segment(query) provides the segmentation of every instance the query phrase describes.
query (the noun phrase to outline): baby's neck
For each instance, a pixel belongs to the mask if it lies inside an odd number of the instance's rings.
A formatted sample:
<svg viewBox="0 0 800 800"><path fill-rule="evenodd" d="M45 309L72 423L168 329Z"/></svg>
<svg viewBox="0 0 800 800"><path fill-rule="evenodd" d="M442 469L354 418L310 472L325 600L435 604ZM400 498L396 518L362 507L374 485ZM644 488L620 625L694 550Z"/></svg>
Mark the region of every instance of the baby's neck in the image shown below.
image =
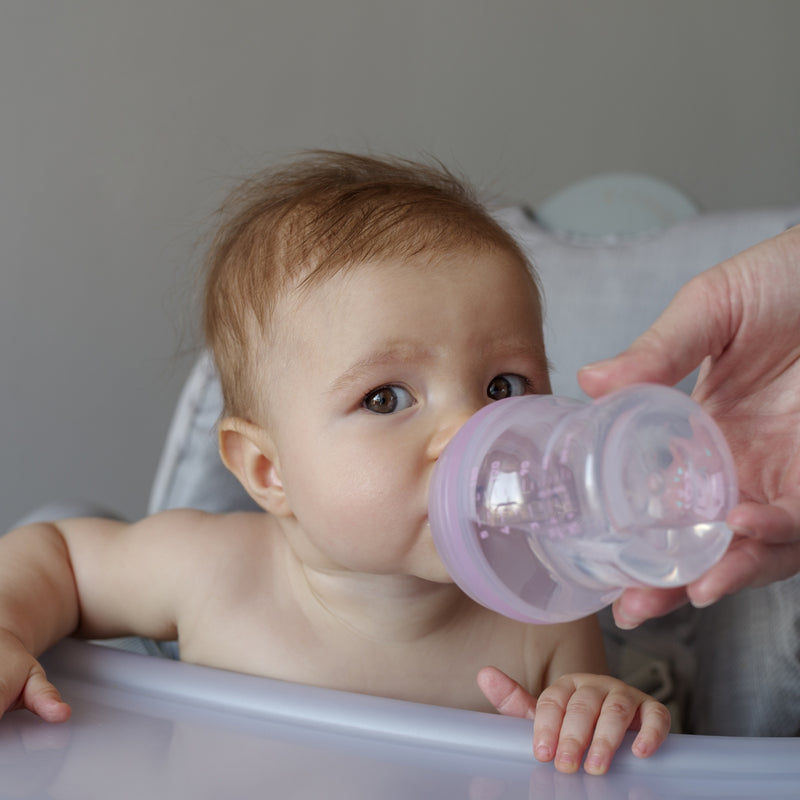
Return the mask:
<svg viewBox="0 0 800 800"><path fill-rule="evenodd" d="M311 612L319 612L356 635L366 639L383 642L405 642L418 641L451 625L465 605L466 598L454 584L441 584L406 575L380 575L346 572L325 572L301 565L297 580L303 582L312 606Z"/></svg>

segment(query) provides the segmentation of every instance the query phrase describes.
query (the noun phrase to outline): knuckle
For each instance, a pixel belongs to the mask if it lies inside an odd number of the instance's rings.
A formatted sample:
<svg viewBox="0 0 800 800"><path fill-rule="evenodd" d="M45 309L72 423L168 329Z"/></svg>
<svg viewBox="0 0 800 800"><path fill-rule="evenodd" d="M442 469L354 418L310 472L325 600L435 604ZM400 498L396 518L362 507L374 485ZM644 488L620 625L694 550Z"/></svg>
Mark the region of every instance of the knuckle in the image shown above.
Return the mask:
<svg viewBox="0 0 800 800"><path fill-rule="evenodd" d="M518 709L524 708L526 704L526 693L519 685L515 685L514 689L499 701L496 706L499 711L504 712L512 712Z"/></svg>
<svg viewBox="0 0 800 800"><path fill-rule="evenodd" d="M667 729L671 726L671 715L669 709L661 703L655 702L648 710L648 718L660 725L658 726Z"/></svg>
<svg viewBox="0 0 800 800"><path fill-rule="evenodd" d="M602 711L603 715L612 718L627 722L632 718L635 712L635 706L630 702L626 700L618 698L610 698L603 704Z"/></svg>
<svg viewBox="0 0 800 800"><path fill-rule="evenodd" d="M536 705L536 710L537 714L541 712L556 712L563 715L566 706L555 696L551 693L545 692L539 698Z"/></svg>
<svg viewBox="0 0 800 800"><path fill-rule="evenodd" d="M576 696L570 700L568 707L568 713L583 716L595 716L597 708L597 703L587 697Z"/></svg>
<svg viewBox="0 0 800 800"><path fill-rule="evenodd" d="M571 732L563 735L559 738L558 745L558 750L563 753L579 754L584 752L589 744L591 738L591 734L588 730L585 735L581 735Z"/></svg>
<svg viewBox="0 0 800 800"><path fill-rule="evenodd" d="M20 693L20 689L17 681L5 678L0 681L0 713L4 711L13 709L17 707Z"/></svg>
<svg viewBox="0 0 800 800"><path fill-rule="evenodd" d="M598 733L592 738L591 747L592 754L597 755L605 755L615 751L619 744L617 740L607 735L607 734Z"/></svg>

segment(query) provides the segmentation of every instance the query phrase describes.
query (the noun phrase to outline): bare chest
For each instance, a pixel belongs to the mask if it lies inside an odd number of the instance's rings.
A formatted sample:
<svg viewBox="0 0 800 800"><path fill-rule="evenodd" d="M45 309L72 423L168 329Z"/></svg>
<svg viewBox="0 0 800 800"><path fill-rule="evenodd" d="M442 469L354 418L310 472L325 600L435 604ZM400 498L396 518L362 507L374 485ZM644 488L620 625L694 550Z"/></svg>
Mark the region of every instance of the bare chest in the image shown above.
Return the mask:
<svg viewBox="0 0 800 800"><path fill-rule="evenodd" d="M396 641L367 638L336 623L310 619L296 605L283 601L272 610L248 608L230 609L228 614L209 615L195 633L181 641L181 656L185 660L209 666L305 684L439 705L485 711L493 711L477 687L476 674L482 667L493 664L538 693L549 653L543 644L540 656L514 632L514 626L499 618L496 626L481 624L434 633L414 641Z"/></svg>

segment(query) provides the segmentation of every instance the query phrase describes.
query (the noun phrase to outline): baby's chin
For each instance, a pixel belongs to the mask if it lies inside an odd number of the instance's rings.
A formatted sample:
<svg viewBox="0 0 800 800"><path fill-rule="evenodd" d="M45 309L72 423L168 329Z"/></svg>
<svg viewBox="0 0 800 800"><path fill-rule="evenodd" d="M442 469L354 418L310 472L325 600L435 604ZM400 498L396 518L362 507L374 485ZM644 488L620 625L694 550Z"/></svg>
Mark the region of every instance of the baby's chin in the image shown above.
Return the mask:
<svg viewBox="0 0 800 800"><path fill-rule="evenodd" d="M454 580L446 568L439 555L435 547L429 528L427 528L427 535L424 543L425 547L425 551L419 571L417 576L432 582L444 584L453 584Z"/></svg>
<svg viewBox="0 0 800 800"><path fill-rule="evenodd" d="M427 566L418 572L417 576L429 582L446 585L454 585L455 581L440 561L438 563Z"/></svg>

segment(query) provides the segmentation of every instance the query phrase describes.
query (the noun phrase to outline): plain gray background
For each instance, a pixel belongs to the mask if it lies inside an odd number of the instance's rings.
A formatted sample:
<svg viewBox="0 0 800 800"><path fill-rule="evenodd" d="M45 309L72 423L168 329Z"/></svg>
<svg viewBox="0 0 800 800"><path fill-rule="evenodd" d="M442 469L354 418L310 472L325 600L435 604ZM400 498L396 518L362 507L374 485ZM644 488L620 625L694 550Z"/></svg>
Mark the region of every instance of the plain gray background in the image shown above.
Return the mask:
<svg viewBox="0 0 800 800"><path fill-rule="evenodd" d="M0 6L0 409L0 529L43 501L82 497L102 502L133 518L142 514L172 407L195 354L196 277L209 214L235 180L298 148L325 147L437 156L489 191L533 206L573 181L609 171L641 171L673 182L707 211L795 204L800 201L800 3L789 0L320 0L4 0Z"/></svg>

